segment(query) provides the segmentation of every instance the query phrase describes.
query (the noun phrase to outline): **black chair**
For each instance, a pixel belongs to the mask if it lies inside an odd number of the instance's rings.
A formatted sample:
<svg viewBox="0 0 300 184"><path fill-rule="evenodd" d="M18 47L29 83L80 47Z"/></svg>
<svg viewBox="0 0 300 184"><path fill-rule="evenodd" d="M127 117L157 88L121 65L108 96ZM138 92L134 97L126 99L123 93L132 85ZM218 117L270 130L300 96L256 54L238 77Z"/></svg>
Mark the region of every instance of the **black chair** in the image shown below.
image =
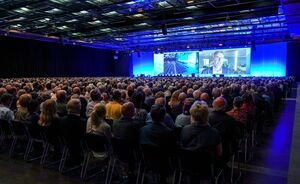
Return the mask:
<svg viewBox="0 0 300 184"><path fill-rule="evenodd" d="M62 151L61 150L63 148L59 147L62 145L60 135L59 137L59 133L53 135L51 131L50 133L47 129L47 127L41 127L40 130L40 134L43 141L43 152L41 157L40 164L41 165L44 167L54 165L61 162L61 157L60 159L58 158L60 155L54 155L54 158L51 160L49 160L49 155L51 146L52 147L54 147L54 149L60 149L58 150L53 150L60 153L58 154L61 154ZM56 144L59 146L54 146L54 144Z"/></svg>
<svg viewBox="0 0 300 184"><path fill-rule="evenodd" d="M13 140L10 148L9 155L11 158L15 150L15 148L18 142L23 141L27 141L28 139L28 137L25 125L23 124L26 122L16 121L12 120L11 123L11 128Z"/></svg>
<svg viewBox="0 0 300 184"><path fill-rule="evenodd" d="M12 137L11 127L8 121L3 119L0 119L0 145L2 148L6 140L7 140Z"/></svg>
<svg viewBox="0 0 300 184"><path fill-rule="evenodd" d="M158 183L162 181L163 180L165 180L168 174L171 170L173 173L173 184L175 181L176 170L172 169L171 164L170 156L169 154L170 150L167 150L157 146L151 145L147 145L143 144L142 146L141 144L142 156L142 168L141 183L143 184L146 171L147 172L151 172L153 177L152 176L153 181ZM139 178L136 179L139 180Z"/></svg>
<svg viewBox="0 0 300 184"><path fill-rule="evenodd" d="M85 135L85 138L82 145L84 152L84 160L82 166L81 173L80 175L81 179L85 180L87 177L88 166L90 165L91 160L98 161L102 161L105 163L109 163L106 161L108 161L110 157L109 150L109 146L107 138L104 136L89 133ZM101 157L98 157L93 154L96 153L101 153ZM94 174L90 176L89 177L89 178L94 176L100 172L98 172Z"/></svg>
<svg viewBox="0 0 300 184"><path fill-rule="evenodd" d="M36 124L35 126L33 123L29 122L24 122L26 133L28 137L28 142L25 153L24 158L25 161L32 161L38 159L42 157L42 155L31 159L29 160L30 153L32 152L35 143L38 147L38 144L41 145L43 144L43 140L41 134L40 127Z"/></svg>
<svg viewBox="0 0 300 184"><path fill-rule="evenodd" d="M214 163L216 159L215 158L215 154L209 151L205 150L199 152L182 149L180 149L179 154L179 166L180 170L179 179L178 183L180 184L183 176L187 176L192 184L194 182L199 183L199 181L204 179L206 180L210 180L215 183L217 183L219 178L221 175L223 171L220 169L218 173L219 174L215 174L215 167Z"/></svg>
<svg viewBox="0 0 300 184"><path fill-rule="evenodd" d="M139 163L138 166L138 174L140 171L140 164L141 157L138 153L138 145L137 141L136 143L129 140L121 139L114 137L111 141L113 151L113 155L112 162L108 183L111 183L112 178L115 168L116 162L120 162L127 165L129 168L130 175L132 176L134 173L136 163Z"/></svg>

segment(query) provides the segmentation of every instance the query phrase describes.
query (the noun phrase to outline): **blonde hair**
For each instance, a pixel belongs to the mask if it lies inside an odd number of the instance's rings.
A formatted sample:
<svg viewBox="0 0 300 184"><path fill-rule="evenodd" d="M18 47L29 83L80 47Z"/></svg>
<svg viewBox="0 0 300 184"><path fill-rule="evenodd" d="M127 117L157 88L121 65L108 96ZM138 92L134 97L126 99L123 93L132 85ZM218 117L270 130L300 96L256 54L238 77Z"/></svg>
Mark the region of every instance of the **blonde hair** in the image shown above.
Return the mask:
<svg viewBox="0 0 300 184"><path fill-rule="evenodd" d="M92 113L91 112L90 120L91 124L97 127L101 124L101 119L102 121L105 117L106 113L106 109L105 105L99 103L94 106L94 109Z"/></svg>
<svg viewBox="0 0 300 184"><path fill-rule="evenodd" d="M204 124L208 122L208 113L209 115L208 107L205 105L201 103L196 103L198 104L193 105L190 110L191 118L191 124L195 126L199 125L200 124Z"/></svg>
<svg viewBox="0 0 300 184"><path fill-rule="evenodd" d="M49 126L52 122L54 118L58 117L56 113L57 111L56 103L53 99L49 99L44 102L43 101L41 112L38 123L41 126Z"/></svg>

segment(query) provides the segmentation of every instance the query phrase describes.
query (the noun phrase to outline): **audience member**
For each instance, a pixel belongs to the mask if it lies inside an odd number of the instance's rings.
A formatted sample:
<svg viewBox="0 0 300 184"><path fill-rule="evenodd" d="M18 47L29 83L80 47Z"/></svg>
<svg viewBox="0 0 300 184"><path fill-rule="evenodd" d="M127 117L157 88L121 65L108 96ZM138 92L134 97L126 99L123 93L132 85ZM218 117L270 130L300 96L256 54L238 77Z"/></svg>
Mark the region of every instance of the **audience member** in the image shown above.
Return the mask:
<svg viewBox="0 0 300 184"><path fill-rule="evenodd" d="M17 104L18 104L17 106L17 110L15 114L15 120L18 121L25 121L28 117L26 116L29 116L28 107L29 103L31 100L31 95L29 94L22 94L19 98Z"/></svg>
<svg viewBox="0 0 300 184"><path fill-rule="evenodd" d="M121 108L123 106L119 103L121 103L121 92L118 90L114 90L112 96L112 101L111 101L107 104L106 105L106 119L116 120L120 118L121 116Z"/></svg>
<svg viewBox="0 0 300 184"><path fill-rule="evenodd" d="M81 148L80 143L84 136L86 128L86 120L85 120L80 117L81 107L81 103L79 99L71 99L67 104L67 109L68 113L67 116L66 116L61 119L60 126L60 131L62 135L66 142L66 145L69 147L70 151L70 164L78 164L81 160Z"/></svg>
<svg viewBox="0 0 300 184"><path fill-rule="evenodd" d="M13 111L9 108L11 104L12 100L12 96L8 93L5 93L1 95L0 100L0 119L2 119L8 121L10 123L11 120L14 120L14 115Z"/></svg>
<svg viewBox="0 0 300 184"><path fill-rule="evenodd" d="M194 99L192 98L187 98L186 100L185 98L183 109L183 113L178 115L176 118L175 122L175 126L179 128L183 128L184 126L189 125L191 121L190 120L190 109L194 102Z"/></svg>
<svg viewBox="0 0 300 184"><path fill-rule="evenodd" d="M126 140L133 145L136 145L138 142L139 130L141 126L142 125L133 119L133 118L135 114L135 110L134 105L132 102L128 102L124 104L123 104L121 109L122 115L120 119L113 122L113 134L115 138Z"/></svg>
<svg viewBox="0 0 300 184"><path fill-rule="evenodd" d="M191 117L191 124L184 127L183 128L181 132L181 147L187 150L201 152L205 151L210 150L216 154L216 155L221 156L222 154L222 148L221 137L217 129L216 129L212 127L208 124L208 113L209 115L208 107L200 103L199 103L195 105L190 109Z"/></svg>

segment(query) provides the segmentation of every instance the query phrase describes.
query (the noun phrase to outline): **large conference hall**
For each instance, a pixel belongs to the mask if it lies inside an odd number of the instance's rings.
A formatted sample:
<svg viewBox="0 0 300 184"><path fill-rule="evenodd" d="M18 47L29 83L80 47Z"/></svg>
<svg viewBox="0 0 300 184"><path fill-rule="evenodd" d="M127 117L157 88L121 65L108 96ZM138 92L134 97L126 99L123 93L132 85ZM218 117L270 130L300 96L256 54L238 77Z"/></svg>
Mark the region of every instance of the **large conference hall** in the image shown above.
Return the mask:
<svg viewBox="0 0 300 184"><path fill-rule="evenodd" d="M300 184L300 0L0 0L0 184L282 184Z"/></svg>

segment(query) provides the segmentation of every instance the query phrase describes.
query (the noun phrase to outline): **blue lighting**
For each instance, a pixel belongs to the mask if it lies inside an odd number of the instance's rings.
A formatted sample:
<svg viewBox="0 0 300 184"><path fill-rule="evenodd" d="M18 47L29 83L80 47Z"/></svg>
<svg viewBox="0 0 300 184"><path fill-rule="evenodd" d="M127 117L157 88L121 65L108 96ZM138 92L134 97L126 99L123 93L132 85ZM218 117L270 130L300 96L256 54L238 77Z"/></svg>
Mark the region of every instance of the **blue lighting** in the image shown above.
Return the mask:
<svg viewBox="0 0 300 184"><path fill-rule="evenodd" d="M253 76L286 76L286 60L287 46L286 42L283 42L279 43L270 44L262 45L257 45L255 51L252 51L251 62L251 67L250 74Z"/></svg>
<svg viewBox="0 0 300 184"><path fill-rule="evenodd" d="M267 44L259 45L255 45L256 49L251 51L250 72L250 76L267 76L272 77L279 76L286 76L286 72L287 44L285 41L280 43ZM154 76L154 52L141 52L138 56L137 52L132 54L133 73L136 77L142 74Z"/></svg>
<svg viewBox="0 0 300 184"><path fill-rule="evenodd" d="M153 52L141 52L139 56L137 53L132 53L133 71L133 75L138 76L139 76L142 74L153 76L154 74L154 66L153 59L154 61L154 56Z"/></svg>

